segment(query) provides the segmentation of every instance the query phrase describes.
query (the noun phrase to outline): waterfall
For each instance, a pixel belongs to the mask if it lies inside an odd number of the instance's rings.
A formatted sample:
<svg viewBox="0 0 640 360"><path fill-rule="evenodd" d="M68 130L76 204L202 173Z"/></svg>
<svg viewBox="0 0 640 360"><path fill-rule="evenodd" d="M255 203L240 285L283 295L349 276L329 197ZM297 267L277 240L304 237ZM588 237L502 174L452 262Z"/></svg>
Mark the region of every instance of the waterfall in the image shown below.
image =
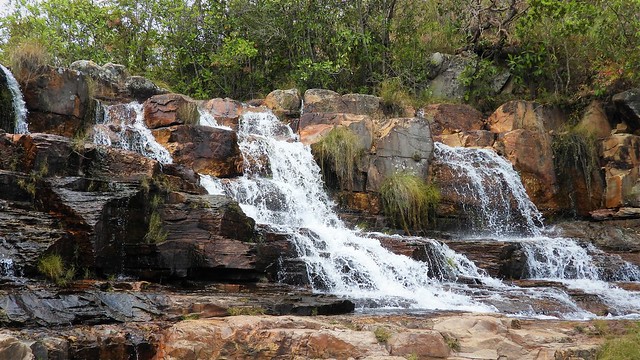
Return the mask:
<svg viewBox="0 0 640 360"><path fill-rule="evenodd" d="M0 64L0 68L1 68L5 75L7 80L7 84L12 95L12 105L14 110L15 116L15 126L14 133L19 134L28 134L27 113L28 113L24 99L18 83L14 76L7 68Z"/></svg>
<svg viewBox="0 0 640 360"><path fill-rule="evenodd" d="M13 259L5 257L3 254L0 254L0 277L4 277L11 278L15 277L15 271Z"/></svg>
<svg viewBox="0 0 640 360"><path fill-rule="evenodd" d="M97 116L93 139L95 144L102 145L111 146L125 150L133 151L145 156L156 160L163 164L169 164L173 162L171 155L168 150L158 143L151 132L147 127L144 121L143 105L136 102L108 106L104 108L104 117Z"/></svg>
<svg viewBox="0 0 640 360"><path fill-rule="evenodd" d="M308 146L296 141L296 137L288 126L282 124L272 113L246 113L242 119L239 129L240 147L246 159L258 159L267 155L261 166L251 165L243 177L222 182L226 193L237 200L247 215L255 219L257 223L267 224L279 231L288 233L301 259L305 262L309 276L309 281L315 290L346 296L367 307L409 307L425 309L448 309L486 311L496 311L493 307L474 300L452 286L446 287L436 279L428 277L429 269L427 264L413 260L405 256L394 254L383 248L378 240L346 228L333 209L333 204L324 190L319 167L315 162ZM452 259L452 267L456 273L467 267L456 263L457 259ZM264 167L269 167L269 177L262 177Z"/></svg>
<svg viewBox="0 0 640 360"><path fill-rule="evenodd" d="M434 163L451 172L455 180L448 183L447 190L452 190L463 205L465 213L472 215L471 230L475 233L486 233L496 236L504 236L512 234L540 235L540 227L542 223L542 215L528 197L518 174L513 168L513 165L490 149L477 149L458 147L452 147L436 142L434 146Z"/></svg>

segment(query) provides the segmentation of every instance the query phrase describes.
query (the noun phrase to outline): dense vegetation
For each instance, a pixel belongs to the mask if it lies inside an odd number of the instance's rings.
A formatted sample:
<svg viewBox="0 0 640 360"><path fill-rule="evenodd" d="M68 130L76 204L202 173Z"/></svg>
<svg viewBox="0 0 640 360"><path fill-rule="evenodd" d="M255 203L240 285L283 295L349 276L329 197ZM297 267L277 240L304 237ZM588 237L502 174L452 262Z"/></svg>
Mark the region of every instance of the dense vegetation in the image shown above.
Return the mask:
<svg viewBox="0 0 640 360"><path fill-rule="evenodd" d="M375 93L384 80L395 79L413 97L428 97L429 54L435 52L468 54L481 60L464 75L472 90L468 100L475 101L482 93L481 81L500 68L509 68L516 80L515 95L527 98L551 97L604 96L619 87L637 83L640 70L640 0L446 0L440 1L410 0L113 0L17 0L14 11L0 20L1 60L6 61L13 51L26 43L44 46L55 64L66 65L77 59L91 59L100 64L111 62L124 64L134 73L165 81L173 90L203 98L222 96L244 99L261 96L275 88L296 86L300 88L321 87L347 92Z"/></svg>

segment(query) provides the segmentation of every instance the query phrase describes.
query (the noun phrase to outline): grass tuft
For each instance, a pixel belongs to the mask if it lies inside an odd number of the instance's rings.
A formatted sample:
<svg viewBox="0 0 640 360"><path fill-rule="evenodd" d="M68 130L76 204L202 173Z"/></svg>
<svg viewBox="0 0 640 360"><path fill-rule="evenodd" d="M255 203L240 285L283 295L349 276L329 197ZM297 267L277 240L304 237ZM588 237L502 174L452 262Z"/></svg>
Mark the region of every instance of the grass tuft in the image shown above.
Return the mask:
<svg viewBox="0 0 640 360"><path fill-rule="evenodd" d="M599 170L599 153L597 140L595 136L573 129L553 136L552 146L556 173L560 179L571 179L577 175L583 176L588 195L592 196L592 177L595 171Z"/></svg>
<svg viewBox="0 0 640 360"><path fill-rule="evenodd" d="M428 183L424 180L410 173L401 172L393 175L384 180L380 188L380 195L384 213L394 226L403 228L407 234L411 234L411 231L418 230L416 231L424 230L435 221L435 213L437 205L440 200L440 191L433 185Z"/></svg>
<svg viewBox="0 0 640 360"><path fill-rule="evenodd" d="M621 336L609 337L605 342L598 353L597 359L602 360L629 360L638 359L640 356L640 321L628 329L627 333Z"/></svg>
<svg viewBox="0 0 640 360"><path fill-rule="evenodd" d="M379 327L374 330L374 335L376 339L379 343L387 343L391 336L391 332L387 329L382 327Z"/></svg>
<svg viewBox="0 0 640 360"><path fill-rule="evenodd" d="M40 259L37 266L38 271L50 280L60 286L66 286L75 276L75 267L68 268L67 270L61 256L57 254L48 254Z"/></svg>
<svg viewBox="0 0 640 360"><path fill-rule="evenodd" d="M320 141L312 146L314 152L319 158L324 175L327 180L329 171L333 171L337 178L340 186L344 189L352 190L354 185L354 177L356 174L357 163L364 153L364 150L358 137L354 132L345 127L337 127L332 130Z"/></svg>
<svg viewBox="0 0 640 360"><path fill-rule="evenodd" d="M45 46L38 42L33 40L24 40L9 50L9 61L13 74L20 83L24 84L28 83L35 78L33 74L38 72L43 67L49 63L50 57Z"/></svg>

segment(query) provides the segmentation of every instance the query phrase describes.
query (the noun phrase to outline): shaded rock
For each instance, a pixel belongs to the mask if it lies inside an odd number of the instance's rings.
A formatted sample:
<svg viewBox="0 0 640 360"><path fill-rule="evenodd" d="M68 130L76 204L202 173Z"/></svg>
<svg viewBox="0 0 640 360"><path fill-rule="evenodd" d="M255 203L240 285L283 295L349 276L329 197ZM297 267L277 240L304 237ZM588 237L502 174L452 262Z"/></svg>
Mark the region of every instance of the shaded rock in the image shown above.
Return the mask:
<svg viewBox="0 0 640 360"><path fill-rule="evenodd" d="M603 250L617 252L640 253L640 219L626 219L622 220L605 220L597 222L576 221L566 222L561 222L555 225L555 229L558 231L559 235L577 239L592 243Z"/></svg>
<svg viewBox="0 0 640 360"><path fill-rule="evenodd" d="M262 105L272 110L276 116L285 118L296 117L300 115L301 105L302 100L298 90L296 89L289 89L287 90L275 90L268 94Z"/></svg>
<svg viewBox="0 0 640 360"><path fill-rule="evenodd" d="M84 76L75 70L45 66L32 76L26 84L22 84L24 98L29 112L28 119L30 132L43 132L71 137L77 132L88 126L92 104L89 97L89 86Z"/></svg>
<svg viewBox="0 0 640 360"><path fill-rule="evenodd" d="M460 79L463 72L470 66L475 63L475 60L467 57L461 56L438 53L434 53L428 60L430 65L430 79L428 87L432 95L437 98L454 99L458 100L464 98L467 89Z"/></svg>
<svg viewBox="0 0 640 360"><path fill-rule="evenodd" d="M7 77L4 71L0 71L0 129L1 129L9 133L15 133L15 128L16 114L13 105L13 95L10 89L9 89Z"/></svg>
<svg viewBox="0 0 640 360"><path fill-rule="evenodd" d="M341 99L344 104L346 108L346 113L358 115L366 115L375 118L382 116L381 101L379 97L371 95L361 94L344 94Z"/></svg>
<svg viewBox="0 0 640 360"><path fill-rule="evenodd" d="M621 207L617 209L600 209L590 212L592 218L599 221L606 220L612 220L635 219L640 218L640 208Z"/></svg>
<svg viewBox="0 0 640 360"><path fill-rule="evenodd" d="M433 136L448 135L463 132L483 130L484 124L482 113L468 105L448 104L432 104L423 109L425 118L429 119Z"/></svg>
<svg viewBox="0 0 640 360"><path fill-rule="evenodd" d="M4 359L21 360L30 360L34 359L33 353L28 343L21 341L14 337L7 335L0 334L0 358Z"/></svg>
<svg viewBox="0 0 640 360"><path fill-rule="evenodd" d="M487 120L488 129L495 133L503 133L520 129L545 133L550 130L556 130L565 123L565 115L558 108L542 105L531 101L514 100L501 105Z"/></svg>
<svg viewBox="0 0 640 360"><path fill-rule="evenodd" d="M426 177L430 160L433 152L433 142L429 126L426 120L418 118L389 119L378 131L377 138L374 145L375 153L371 160L367 176L367 191L377 191L385 178L399 171L407 171L415 173L419 177Z"/></svg>
<svg viewBox="0 0 640 360"><path fill-rule="evenodd" d="M128 93L131 98L139 102L142 102L151 97L155 95L165 94L169 92L168 91L159 87L154 83L150 80L140 76L130 76L125 80L124 87Z"/></svg>
<svg viewBox="0 0 640 360"><path fill-rule="evenodd" d="M337 126L342 126L346 127L350 130L357 136L361 143L361 147L367 151L371 148L374 135L374 122L369 116L365 115L341 114L343 113L329 114L319 114L309 113L302 116L299 123L299 129L300 141L309 145L313 144L321 140L332 129Z"/></svg>
<svg viewBox="0 0 640 360"><path fill-rule="evenodd" d="M576 126L576 130L586 132L584 133L590 134L600 139L608 137L611 133L612 129L611 125L601 102L593 100L586 109L580 121Z"/></svg>
<svg viewBox="0 0 640 360"><path fill-rule="evenodd" d="M617 111L623 116L624 122L630 126L630 132L640 129L640 89L634 88L618 94L614 95L612 99Z"/></svg>
<svg viewBox="0 0 640 360"><path fill-rule="evenodd" d="M234 131L197 125L178 125L153 131L154 136L159 143L169 150L175 163L187 166L197 172L218 177L234 177L242 174L243 159L238 146L237 135Z"/></svg>
<svg viewBox="0 0 640 360"><path fill-rule="evenodd" d="M198 124L199 115L196 103L191 99L183 95L177 94L164 94L150 97L144 104L144 117L145 123L149 129L155 129L174 125L191 124L189 125Z"/></svg>

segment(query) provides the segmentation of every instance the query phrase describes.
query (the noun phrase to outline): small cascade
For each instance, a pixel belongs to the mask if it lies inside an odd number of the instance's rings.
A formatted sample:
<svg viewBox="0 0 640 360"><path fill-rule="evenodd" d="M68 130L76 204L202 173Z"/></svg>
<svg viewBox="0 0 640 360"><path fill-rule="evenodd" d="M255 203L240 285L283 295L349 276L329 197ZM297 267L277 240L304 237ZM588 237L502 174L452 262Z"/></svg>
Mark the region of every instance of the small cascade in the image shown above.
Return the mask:
<svg viewBox="0 0 640 360"><path fill-rule="evenodd" d="M455 180L447 183L447 190L451 189L455 192L455 196L463 206L464 213L472 216L471 231L478 235L487 234L497 236L514 235L540 235L540 228L542 224L542 215L528 197L518 174L513 168L512 164L491 150L456 147L452 147L436 142L434 146L434 163L441 167L442 171L450 171Z"/></svg>
<svg viewBox="0 0 640 360"><path fill-rule="evenodd" d="M16 276L13 259L5 257L4 255L0 255L0 278L13 278Z"/></svg>
<svg viewBox="0 0 640 360"><path fill-rule="evenodd" d="M207 111L198 108L199 115L199 125L207 126L216 128L220 128L228 130L232 129L226 126L219 125L216 119Z"/></svg>
<svg viewBox="0 0 640 360"><path fill-rule="evenodd" d="M156 160L163 164L169 164L173 162L171 155L168 150L158 143L151 132L146 126L144 119L143 105L136 102L131 103L108 106L103 109L103 117L97 116L96 123L94 127L94 143L100 145L111 146L125 150L133 151L145 156Z"/></svg>
<svg viewBox="0 0 640 360"><path fill-rule="evenodd" d="M246 113L241 121L239 131L240 147L246 159L254 159L267 155L270 177L262 177L263 172L250 165L242 178L224 181L223 185L226 193L237 200L247 215L253 217L257 222L289 234L301 260L306 264L309 281L315 290L346 296L367 307L404 307L426 309L450 309L482 311L496 311L492 306L483 304L464 294L464 289L457 291L443 286L439 279L426 276L431 271L426 263L415 261L405 256L397 255L383 248L378 240L346 228L333 209L333 204L324 190L319 168L313 159L309 147L299 143L289 127L280 123L274 115L267 113ZM465 265L454 265L451 270L457 273Z"/></svg>
<svg viewBox="0 0 640 360"><path fill-rule="evenodd" d="M530 278L543 279L590 279L595 280L599 279L597 267L594 263L593 259L586 249L581 246L573 239L561 238L535 237L521 240L520 241L522 248L526 255L527 261L527 270Z"/></svg>
<svg viewBox="0 0 640 360"><path fill-rule="evenodd" d="M6 77L9 89L12 94L13 99L12 103L16 119L15 120L15 126L14 133L19 134L27 134L29 133L28 129L27 118L28 113L24 99L18 83L14 76L7 68L2 65L0 67L4 73Z"/></svg>

